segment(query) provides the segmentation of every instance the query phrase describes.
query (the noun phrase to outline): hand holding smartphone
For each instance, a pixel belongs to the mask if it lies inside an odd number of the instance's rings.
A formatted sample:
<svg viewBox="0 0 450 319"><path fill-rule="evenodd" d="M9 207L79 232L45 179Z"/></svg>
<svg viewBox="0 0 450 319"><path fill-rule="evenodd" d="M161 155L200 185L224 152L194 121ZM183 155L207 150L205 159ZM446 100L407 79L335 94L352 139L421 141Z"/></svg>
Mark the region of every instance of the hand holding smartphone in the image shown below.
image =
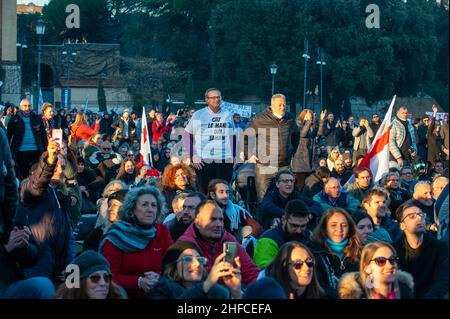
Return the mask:
<svg viewBox="0 0 450 319"><path fill-rule="evenodd" d="M224 256L224 261L229 263L233 265L234 264L234 260L238 255L237 248L237 244L233 242L224 242L223 247L223 252L226 253L225 258Z"/></svg>
<svg viewBox="0 0 450 319"><path fill-rule="evenodd" d="M52 132L52 138L55 138L57 143L58 143L60 147L62 144L62 138L63 134L62 129L53 129Z"/></svg>

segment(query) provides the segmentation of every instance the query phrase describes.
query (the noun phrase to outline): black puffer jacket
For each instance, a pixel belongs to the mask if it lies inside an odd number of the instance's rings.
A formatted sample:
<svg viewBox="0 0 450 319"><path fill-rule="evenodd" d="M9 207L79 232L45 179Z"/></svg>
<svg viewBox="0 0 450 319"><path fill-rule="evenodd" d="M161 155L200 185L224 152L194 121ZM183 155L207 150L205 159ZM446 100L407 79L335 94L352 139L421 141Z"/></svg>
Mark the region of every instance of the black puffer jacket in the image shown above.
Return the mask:
<svg viewBox="0 0 450 319"><path fill-rule="evenodd" d="M22 118L23 114L20 110L8 123L7 134L8 140L10 143L12 153L16 154L20 149L25 132L25 124ZM47 138L46 133L42 119L32 111L29 116L30 116L30 124L35 141L37 147L39 152L43 152L47 145Z"/></svg>
<svg viewBox="0 0 450 319"><path fill-rule="evenodd" d="M0 127L0 245L6 242L9 234L18 203L18 193L14 169L12 163L12 158L7 139L5 131Z"/></svg>
<svg viewBox="0 0 450 319"><path fill-rule="evenodd" d="M244 154L247 159L254 155L256 155L262 161L261 155L269 156L275 152L275 147L277 146L271 144L270 129L273 128L278 129L278 163L262 162L263 165L278 165L278 167L289 166L294 152L298 148L299 138L298 130L294 116L287 111L283 118L279 119L273 114L270 107L265 111L259 114L252 120L245 132L250 137L248 139L256 137L256 149L248 150L248 146L249 144L247 139L244 140ZM265 140L266 142L266 149L259 151L260 143Z"/></svg>

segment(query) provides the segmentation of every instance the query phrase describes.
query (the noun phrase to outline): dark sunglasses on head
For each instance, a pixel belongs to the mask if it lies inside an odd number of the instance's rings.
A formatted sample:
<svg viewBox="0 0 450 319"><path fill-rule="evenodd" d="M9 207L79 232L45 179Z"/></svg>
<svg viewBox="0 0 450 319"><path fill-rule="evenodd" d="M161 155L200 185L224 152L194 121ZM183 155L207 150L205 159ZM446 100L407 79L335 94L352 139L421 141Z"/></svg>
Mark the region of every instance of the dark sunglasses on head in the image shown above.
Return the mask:
<svg viewBox="0 0 450 319"><path fill-rule="evenodd" d="M304 261L300 260L298 260L288 263L293 266L294 269L299 270L302 268L303 264L307 264L305 265L309 268L312 268L314 266L314 262L313 258L309 258Z"/></svg>
<svg viewBox="0 0 450 319"><path fill-rule="evenodd" d="M193 263L194 259L196 259L200 265L201 264L202 266L206 266L208 262L208 259L204 257L203 257L185 256L183 257L182 257L177 261L183 261L181 262L189 264Z"/></svg>
<svg viewBox="0 0 450 319"><path fill-rule="evenodd" d="M381 267L385 266L387 261L389 261L392 266L396 266L397 265L399 261L399 257L395 256L393 256L389 258L383 257L378 257L371 260L370 259L371 263L373 261L375 262L377 266Z"/></svg>
<svg viewBox="0 0 450 319"><path fill-rule="evenodd" d="M109 283L110 282L112 278L112 274L105 274L102 276L103 275L97 274L89 276L89 278L93 283L97 283L101 281L99 280L103 277L104 281L107 283Z"/></svg>

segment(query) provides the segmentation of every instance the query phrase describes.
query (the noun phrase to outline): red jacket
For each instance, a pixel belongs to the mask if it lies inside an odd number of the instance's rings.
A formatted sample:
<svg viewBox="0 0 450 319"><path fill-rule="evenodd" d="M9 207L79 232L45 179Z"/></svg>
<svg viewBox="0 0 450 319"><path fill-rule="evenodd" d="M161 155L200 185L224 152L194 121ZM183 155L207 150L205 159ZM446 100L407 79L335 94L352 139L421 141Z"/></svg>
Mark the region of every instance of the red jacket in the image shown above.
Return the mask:
<svg viewBox="0 0 450 319"><path fill-rule="evenodd" d="M159 138L160 137L164 134L163 133L167 132L166 121L163 120L160 126L156 120L154 120L152 126L152 141L157 142Z"/></svg>
<svg viewBox="0 0 450 319"><path fill-rule="evenodd" d="M94 122L91 129L87 124L83 123L82 124L78 126L72 125L70 130L72 135L74 135L77 142L81 140L88 140L94 133L99 131L100 126L98 122Z"/></svg>
<svg viewBox="0 0 450 319"><path fill-rule="evenodd" d="M122 251L115 246L110 241L106 241L102 249L102 253L110 264L110 268L113 275L114 282L123 287L127 292L130 299L143 299L145 296L145 291L138 289L138 278L144 275L145 272L152 271L157 273L161 273L161 263L166 251L173 243L169 230L165 225L158 223L155 224L156 230L155 238L151 240L144 250L136 252L128 253Z"/></svg>
<svg viewBox="0 0 450 319"><path fill-rule="evenodd" d="M238 243L238 256L240 257L242 280L243 283L247 285L255 282L260 271L243 247L237 241L234 236L224 230L222 238L213 245L209 242L201 238L198 231L192 223L185 232L177 241L186 241L195 243L199 247L202 252L202 256L208 258L208 265L207 270L209 272L215 260L223 251L223 242L234 242Z"/></svg>

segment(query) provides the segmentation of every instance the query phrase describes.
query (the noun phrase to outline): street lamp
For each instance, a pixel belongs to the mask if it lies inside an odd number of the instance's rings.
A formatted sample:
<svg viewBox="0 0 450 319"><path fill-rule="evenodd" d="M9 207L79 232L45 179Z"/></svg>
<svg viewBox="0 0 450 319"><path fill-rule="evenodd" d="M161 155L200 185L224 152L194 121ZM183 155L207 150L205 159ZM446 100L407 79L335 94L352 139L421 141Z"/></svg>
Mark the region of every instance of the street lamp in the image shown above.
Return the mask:
<svg viewBox="0 0 450 319"><path fill-rule="evenodd" d="M277 72L278 67L274 62L270 67L270 72L272 76L272 95L273 97L274 93L275 76Z"/></svg>
<svg viewBox="0 0 450 319"><path fill-rule="evenodd" d="M310 57L308 54L308 40L305 36L304 43L304 52L302 56L303 59L304 57L304 86L303 93L304 91L303 98L303 104L302 108L304 109L306 106L306 90L307 72L307 63L310 58Z"/></svg>
<svg viewBox="0 0 450 319"><path fill-rule="evenodd" d="M323 48L319 48L318 51L318 56L317 65L320 65L320 108L322 111L323 107L323 94L322 96L323 88L323 66L326 65Z"/></svg>
<svg viewBox="0 0 450 319"><path fill-rule="evenodd" d="M66 91L64 95L64 105L65 107L69 107L69 102L70 82L70 68L71 66L74 62L74 60L77 55L77 53L72 51L70 45L68 45L66 50L63 51L62 54L66 58L67 62L67 75L66 79L67 83L66 84Z"/></svg>
<svg viewBox="0 0 450 319"><path fill-rule="evenodd" d="M42 37L45 33L45 26L44 21L40 18L39 18L36 23L36 33L38 36L38 41L39 39L38 46L38 72L37 79L38 98L41 91L41 80L40 82L41 71L40 69L42 49L41 44ZM38 107L39 109L39 104Z"/></svg>

